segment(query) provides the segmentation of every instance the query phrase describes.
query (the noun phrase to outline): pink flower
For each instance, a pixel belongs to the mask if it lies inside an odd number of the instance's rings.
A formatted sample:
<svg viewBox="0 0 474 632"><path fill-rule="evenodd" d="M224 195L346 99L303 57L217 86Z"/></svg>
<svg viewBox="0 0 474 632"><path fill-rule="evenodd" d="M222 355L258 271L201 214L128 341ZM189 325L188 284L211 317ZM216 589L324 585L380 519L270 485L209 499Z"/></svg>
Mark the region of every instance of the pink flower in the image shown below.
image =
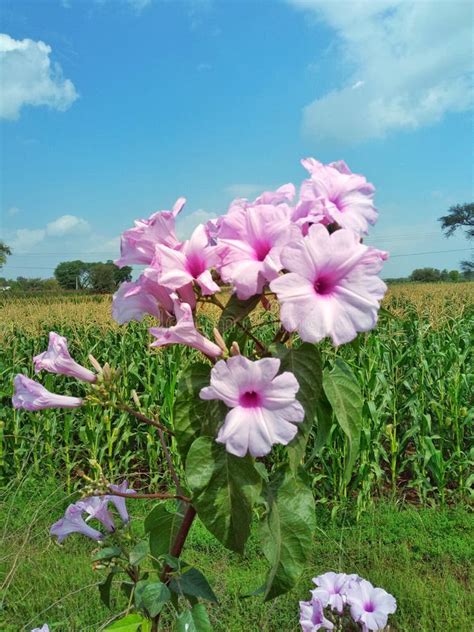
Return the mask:
<svg viewBox="0 0 474 632"><path fill-rule="evenodd" d="M334 626L332 622L325 618L324 613L324 607L322 602L318 598L314 598L310 601L299 601L300 609L300 625L303 632L316 632L320 629L333 630Z"/></svg>
<svg viewBox="0 0 474 632"><path fill-rule="evenodd" d="M45 388L40 384L22 374L18 374L14 380L15 391L12 400L14 408L19 409L24 409L30 411L36 411L49 408L75 408L82 405L83 400L79 398L60 395L52 393Z"/></svg>
<svg viewBox="0 0 474 632"><path fill-rule="evenodd" d="M50 332L48 350L34 357L33 360L36 374L43 370L53 373L66 375L75 378L92 383L96 381L96 376L93 372L74 361L69 353L66 338L54 332Z"/></svg>
<svg viewBox="0 0 474 632"><path fill-rule="evenodd" d="M364 632L371 630L382 630L387 624L388 615L394 613L397 607L395 598L391 595L381 588L374 588L372 584L366 580L353 583L347 593L347 601L351 608L351 615L355 621L362 625Z"/></svg>
<svg viewBox="0 0 474 632"><path fill-rule="evenodd" d="M123 282L113 297L112 308L112 316L117 323L123 324L132 320L141 321L148 313L162 321L165 312L171 312L173 306L170 296L171 292L152 279L151 276L145 273L140 276L138 280L133 282Z"/></svg>
<svg viewBox="0 0 474 632"><path fill-rule="evenodd" d="M179 244L175 232L175 219L177 215L181 210L186 202L185 198L179 198L173 207L172 211L159 211L153 214L147 219L135 220L135 227L124 231L121 237L121 257L115 262L118 267L122 267L130 264L150 264L155 254L155 246L158 244L163 244L175 249Z"/></svg>
<svg viewBox="0 0 474 632"><path fill-rule="evenodd" d="M121 520L126 524L129 520L129 516L128 512L126 508L126 499L120 496L114 495L113 496L113 492L118 492L125 493L131 495L136 494L136 491L128 488L128 481L124 481L120 485L116 485L112 484L109 487L112 493L108 496L109 500L113 503L120 516Z"/></svg>
<svg viewBox="0 0 474 632"><path fill-rule="evenodd" d="M248 452L253 456L262 456L270 452L272 445L276 443L286 445L293 439L297 432L296 424L304 420L304 410L295 397L299 389L299 385L294 375L288 371L277 376L281 360L274 358L266 358L252 362L243 356L237 355L225 361L221 360L212 368L210 386L203 388L200 392L200 397L205 400L220 399L232 410L227 413L225 420L218 433L217 442L226 444L226 451L242 458Z"/></svg>
<svg viewBox="0 0 474 632"><path fill-rule="evenodd" d="M103 536L101 532L89 526L82 517L83 509L75 504L68 505L68 507L63 518L62 518L53 524L50 530L50 534L57 537L60 544L69 534L76 532L80 533L95 540L99 540L103 538Z"/></svg>
<svg viewBox="0 0 474 632"><path fill-rule="evenodd" d="M335 223L344 228L348 228L360 235L367 233L369 225L375 223L378 215L373 203L374 187L364 176L352 173L344 161L338 161L325 165L311 158L302 161L303 166L310 172L311 177L303 182L300 193L301 202L311 202L313 206L312 210L308 210L309 215L324 213L326 223Z"/></svg>
<svg viewBox="0 0 474 632"><path fill-rule="evenodd" d="M113 518L108 508L108 504L110 500L109 496L105 495L103 496L93 496L85 498L77 502L76 506L88 514L86 521L87 522L91 519L97 519L109 532L113 532L115 529Z"/></svg>
<svg viewBox="0 0 474 632"><path fill-rule="evenodd" d="M153 266L158 268L158 282L171 290L177 290L195 281L201 289L203 295L211 295L220 289L212 278L210 270L217 264L218 258L215 246L209 245L209 237L204 225L199 225L194 231L190 239L184 242L178 251L162 244L157 246Z"/></svg>
<svg viewBox="0 0 474 632"><path fill-rule="evenodd" d="M342 614L345 603L345 592L347 588L350 577L344 573L327 572L317 577L313 578L313 581L318 587L311 592L314 598L319 598L324 605L330 605L332 609Z"/></svg>
<svg viewBox="0 0 474 632"><path fill-rule="evenodd" d="M290 221L291 209L286 205L259 204L245 208L236 209L223 219L219 233L218 245L221 262L219 271L223 280L227 283L232 283L236 290L238 298L245 299L262 292L264 285L269 281L276 278L281 268L280 254L283 247L300 233L299 228Z"/></svg>
<svg viewBox="0 0 474 632"><path fill-rule="evenodd" d="M48 624L45 623L41 628L36 628L32 630L30 631L32 632L50 632L50 630Z"/></svg>
<svg viewBox="0 0 474 632"><path fill-rule="evenodd" d="M174 312L176 319L176 325L169 327L158 327L150 328L150 333L158 339L150 345L153 347L160 347L172 344L183 344L194 348L200 351L207 356L213 358L217 357L222 354L221 349L214 343L198 332L194 324L191 306L186 303L181 303L176 295L174 295Z"/></svg>
<svg viewBox="0 0 474 632"><path fill-rule="evenodd" d="M316 224L311 226L306 237L300 237L285 248L281 255L282 264L289 273L284 274L270 283L270 287L277 295L281 308L280 319L288 332L297 331L305 342L318 342L328 335L335 345L349 342L360 332L368 331L375 326L380 302L386 290L386 285L378 277L386 254L361 244L353 231L341 229L330 235L324 226Z"/></svg>

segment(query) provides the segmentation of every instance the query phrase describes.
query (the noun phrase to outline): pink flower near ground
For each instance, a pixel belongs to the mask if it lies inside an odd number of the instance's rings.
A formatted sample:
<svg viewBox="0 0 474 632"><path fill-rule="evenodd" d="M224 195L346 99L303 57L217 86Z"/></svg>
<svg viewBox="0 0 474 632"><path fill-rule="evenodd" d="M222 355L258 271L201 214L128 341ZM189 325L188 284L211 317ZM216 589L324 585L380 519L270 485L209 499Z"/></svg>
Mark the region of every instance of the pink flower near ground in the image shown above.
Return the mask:
<svg viewBox="0 0 474 632"><path fill-rule="evenodd" d="M162 244L174 249L180 245L175 233L175 219L177 215L181 210L186 202L185 198L179 198L171 211L166 210L157 212L153 214L147 219L135 220L135 227L124 231L121 237L121 257L115 262L118 267L133 264L150 264L155 254L155 245Z"/></svg>
<svg viewBox="0 0 474 632"><path fill-rule="evenodd" d="M356 337L357 333L371 330L376 324L380 302L386 290L386 284L377 276L387 255L360 243L358 238L352 231L341 229L330 235L324 225L312 225L306 237L300 237L284 249L281 255L281 262L288 272L270 283L271 290L276 293L281 307L280 320L288 332L297 331L303 340L309 342L318 342L327 336L331 337L335 345L348 342Z"/></svg>
<svg viewBox="0 0 474 632"><path fill-rule="evenodd" d="M319 598L314 598L310 601L299 601L300 609L300 624L303 632L316 632L321 629L331 630L335 629L333 623L324 616L324 605Z"/></svg>
<svg viewBox="0 0 474 632"><path fill-rule="evenodd" d="M103 538L103 534L99 531L89 526L82 517L83 509L75 504L68 505L68 507L63 517L52 525L50 530L50 534L57 537L59 544L69 535L76 532L98 541Z"/></svg>
<svg viewBox="0 0 474 632"><path fill-rule="evenodd" d="M233 284L239 299L245 299L262 292L264 285L269 281L276 278L281 268L280 254L283 247L300 234L299 228L290 221L291 209L285 204L276 206L271 204L261 204L245 208L236 209L223 219L219 232L218 244L221 260L219 271L224 282Z"/></svg>
<svg viewBox="0 0 474 632"><path fill-rule="evenodd" d="M178 251L165 245L157 245L155 254L154 265L158 270L158 282L171 290L177 290L195 281L200 288L203 295L211 295L220 289L212 278L210 270L215 267L218 261L216 246L209 245L209 235L204 225L199 225L194 231L190 239L184 242Z"/></svg>
<svg viewBox="0 0 474 632"><path fill-rule="evenodd" d="M347 593L347 601L350 606L351 615L355 621L361 624L364 632L371 631L381 630L386 626L389 614L395 613L397 607L395 598L390 594L381 588L374 588L372 584L366 580L353 583Z"/></svg>
<svg viewBox="0 0 474 632"><path fill-rule="evenodd" d="M49 337L49 343L47 351L35 356L33 360L36 374L43 370L53 373L66 375L75 378L92 383L96 381L96 375L90 370L82 366L73 360L69 353L66 338L54 332L50 332Z"/></svg>
<svg viewBox="0 0 474 632"><path fill-rule="evenodd" d="M12 399L13 407L17 409L24 409L30 411L36 411L49 408L75 408L83 405L83 400L79 398L60 395L52 393L40 384L22 374L18 374L14 380L14 394Z"/></svg>
<svg viewBox="0 0 474 632"><path fill-rule="evenodd" d="M112 515L108 509L108 504L110 500L109 496L106 495L102 496L93 496L82 499L76 503L76 506L88 514L86 521L87 522L91 519L97 519L109 532L113 532L115 529L114 523Z"/></svg>
<svg viewBox="0 0 474 632"><path fill-rule="evenodd" d="M211 370L210 386L203 388L200 392L200 397L205 400L220 399L230 408L218 433L217 442L225 444L227 451L242 458L249 452L253 457L262 456L269 453L273 444L288 444L298 432L296 424L304 420L304 410L295 397L300 387L295 376L289 371L277 376L281 360L274 358L266 358L252 362L243 356L237 355L228 359L219 361Z"/></svg>
<svg viewBox="0 0 474 632"><path fill-rule="evenodd" d="M150 345L153 347L160 347L172 344L183 344L194 348L211 358L215 358L222 354L222 352L218 345L214 343L198 332L194 324L192 310L189 304L180 302L177 296L174 294L174 312L176 319L176 325L169 327L158 327L150 328L150 333L158 339Z"/></svg>
<svg viewBox="0 0 474 632"><path fill-rule="evenodd" d="M172 312L173 306L170 296L171 292L149 277L144 273L135 281L122 283L113 296L112 307L112 315L115 321L119 324L123 324L132 320L141 321L148 314L154 316L159 320L163 319L165 312Z"/></svg>
<svg viewBox="0 0 474 632"><path fill-rule="evenodd" d="M300 192L300 202L311 202L314 210L309 210L309 215L324 212L326 223L336 223L341 227L350 229L360 235L367 233L370 224L375 224L378 214L373 203L374 187L364 176L352 173L344 161L338 161L325 165L311 158L302 160L303 166L310 172L311 177L303 182Z"/></svg>
<svg viewBox="0 0 474 632"><path fill-rule="evenodd" d="M311 591L314 598L319 598L324 605L328 605L339 613L342 613L345 603L345 592L347 588L350 577L344 573L327 572L317 577L313 578L313 582L317 585L317 588Z"/></svg>

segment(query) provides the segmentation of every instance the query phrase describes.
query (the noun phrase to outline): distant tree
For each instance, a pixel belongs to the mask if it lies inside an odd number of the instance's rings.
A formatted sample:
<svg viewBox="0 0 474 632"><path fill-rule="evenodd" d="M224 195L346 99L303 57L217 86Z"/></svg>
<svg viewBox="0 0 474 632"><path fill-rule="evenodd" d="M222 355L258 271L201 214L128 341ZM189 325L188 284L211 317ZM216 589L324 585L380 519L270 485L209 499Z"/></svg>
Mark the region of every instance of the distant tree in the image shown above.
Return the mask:
<svg viewBox="0 0 474 632"><path fill-rule="evenodd" d="M8 256L12 254L11 249L2 241L0 241L0 268L6 263L7 257Z"/></svg>
<svg viewBox="0 0 474 632"><path fill-rule="evenodd" d="M465 280L470 280L474 279L474 261L470 260L472 261L462 261L461 263L461 267L462 275Z"/></svg>
<svg viewBox="0 0 474 632"><path fill-rule="evenodd" d="M456 205L449 208L447 214L439 218L442 228L445 232L447 237L453 236L457 229L466 229L466 235L468 239L474 238L474 203L464 203L466 204Z"/></svg>
<svg viewBox="0 0 474 632"><path fill-rule="evenodd" d="M66 289L70 290L77 289L85 289L90 287L90 269L93 264L77 260L73 261L68 261L58 264L54 272L55 277L62 289Z"/></svg>
<svg viewBox="0 0 474 632"><path fill-rule="evenodd" d="M443 269L440 273L440 280L443 281L448 281L449 279L449 273L447 269Z"/></svg>
<svg viewBox="0 0 474 632"><path fill-rule="evenodd" d="M109 265L113 266L114 272L114 276L116 287L117 287L122 283L126 281L131 281L133 269L129 266L125 266L121 268L117 267L110 259L106 263Z"/></svg>
<svg viewBox="0 0 474 632"><path fill-rule="evenodd" d="M461 273L457 270L451 270L449 273L449 280L452 282L456 282L460 281L461 277Z"/></svg>
<svg viewBox="0 0 474 632"><path fill-rule="evenodd" d="M434 268L427 267L427 268L416 269L411 273L410 278L411 281L426 282L437 282L441 280L441 274L439 270Z"/></svg>
<svg viewBox="0 0 474 632"><path fill-rule="evenodd" d="M90 267L90 284L93 291L100 293L107 293L112 292L116 289L117 285L115 277L115 270L116 266L112 263L96 263Z"/></svg>

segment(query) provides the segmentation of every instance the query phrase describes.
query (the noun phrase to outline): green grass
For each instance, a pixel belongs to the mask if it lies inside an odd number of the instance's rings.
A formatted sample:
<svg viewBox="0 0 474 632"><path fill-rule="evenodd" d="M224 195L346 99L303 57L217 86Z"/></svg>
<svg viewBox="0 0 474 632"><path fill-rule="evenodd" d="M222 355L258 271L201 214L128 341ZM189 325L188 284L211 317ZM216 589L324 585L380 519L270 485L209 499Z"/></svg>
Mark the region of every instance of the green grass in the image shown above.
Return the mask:
<svg viewBox="0 0 474 632"><path fill-rule="evenodd" d="M291 593L264 605L259 598L242 599L241 595L258 587L265 574L266 566L255 535L251 538L243 558L228 552L197 522L192 530L183 557L200 568L210 580L219 598L220 604L209 609L216 632L290 632L298 630L298 600L307 598L313 576L329 570L356 572L389 591L397 598L398 612L391 620L391 630L416 632L469 632L472 628L472 574L469 561L473 559L474 525L471 515L462 507L441 509L405 507L377 503L356 523L348 513L339 515L337 521L331 521L329 511L318 508L318 529L310 565L298 585ZM2 584L6 585L2 593L3 609L0 616L0 628L6 632L28 631L48 621L52 632L97 632L112 614L100 603L95 585L103 576L102 571L92 571L90 560L94 543L79 536L71 536L61 548L49 539L48 528L61 514L68 502L64 490L46 482L29 478L14 491L11 487L0 508L0 535ZM140 519L151 505L137 501L128 503L140 528Z"/></svg>

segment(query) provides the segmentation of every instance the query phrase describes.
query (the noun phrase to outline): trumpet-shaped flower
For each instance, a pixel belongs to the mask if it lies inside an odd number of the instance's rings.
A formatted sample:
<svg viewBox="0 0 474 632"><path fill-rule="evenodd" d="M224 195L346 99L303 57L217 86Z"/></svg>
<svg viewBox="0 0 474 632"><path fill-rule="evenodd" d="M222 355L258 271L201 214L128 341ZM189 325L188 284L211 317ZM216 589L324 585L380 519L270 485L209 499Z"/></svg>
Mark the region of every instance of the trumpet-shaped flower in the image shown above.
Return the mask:
<svg viewBox="0 0 474 632"><path fill-rule="evenodd" d="M96 376L93 372L74 361L69 352L66 338L54 332L50 332L49 339L48 350L34 357L33 360L36 374L43 370L53 373L66 375L75 378L92 383L96 381Z"/></svg>
<svg viewBox="0 0 474 632"><path fill-rule="evenodd" d="M281 266L280 255L283 247L300 234L299 228L290 221L291 209L286 205L259 204L235 210L223 219L219 232L218 246L221 260L219 270L223 280L233 285L239 299L246 299L261 292L265 284L278 276Z"/></svg>
<svg viewBox="0 0 474 632"><path fill-rule="evenodd" d="M346 601L345 594L349 581L351 577L343 573L328 572L312 579L317 586L317 588L311 591L313 597L321 600L324 605L330 605L333 610L342 613Z"/></svg>
<svg viewBox="0 0 474 632"><path fill-rule="evenodd" d="M321 629L331 630L335 629L333 623L324 616L324 605L319 598L314 598L310 601L299 601L300 609L300 625L303 632L316 632Z"/></svg>
<svg viewBox="0 0 474 632"><path fill-rule="evenodd" d="M145 273L141 275L137 281L122 283L113 297L112 308L112 315L115 321L120 324L126 323L132 320L140 321L148 314L156 317L157 319L162 320L165 312L172 312L173 306L169 290L162 286Z"/></svg>
<svg viewBox="0 0 474 632"><path fill-rule="evenodd" d="M112 515L108 509L108 504L110 500L110 496L104 495L106 496L93 496L82 499L76 503L76 506L88 514L86 521L87 522L91 519L96 519L110 532L114 531L115 527Z"/></svg>
<svg viewBox="0 0 474 632"><path fill-rule="evenodd" d="M121 237L121 257L115 262L118 267L122 267L130 264L150 264L155 254L155 247L159 244L163 244L172 248L178 248L179 242L175 233L175 219L177 215L181 210L186 202L185 198L179 198L171 211L166 210L157 212L153 214L147 219L135 220L135 227L125 231Z"/></svg>
<svg viewBox="0 0 474 632"><path fill-rule="evenodd" d="M14 394L12 399L13 407L17 409L24 409L30 411L36 411L49 408L75 408L81 406L84 401L80 398L61 395L52 393L40 384L22 374L18 374L14 380Z"/></svg>
<svg viewBox="0 0 474 632"><path fill-rule="evenodd" d="M171 290L177 290L195 281L201 289L203 295L211 295L220 289L212 278L210 271L218 262L216 247L209 244L209 236L204 225L199 225L194 231L190 239L184 242L178 251L163 244L157 246L153 265L158 268L158 282Z"/></svg>
<svg viewBox="0 0 474 632"><path fill-rule="evenodd" d="M158 327L150 328L150 333L158 339L150 345L153 347L160 347L172 344L183 344L195 348L211 358L215 358L222 354L221 348L198 332L195 326L190 305L179 301L178 297L174 294L174 312L176 319L176 325L169 327Z"/></svg>
<svg viewBox="0 0 474 632"><path fill-rule="evenodd" d="M217 442L225 444L227 451L242 458L248 451L253 457L262 456L270 452L272 445L277 443L286 445L293 439L297 432L296 424L304 420L304 410L295 397L300 387L295 376L289 371L277 376L281 360L274 358L266 358L255 361L251 361L242 356L238 355L228 359L219 361L211 370L210 386L203 388L200 392L200 397L205 400L220 399L230 408L218 433Z"/></svg>
<svg viewBox="0 0 474 632"><path fill-rule="evenodd" d="M366 580L353 583L347 593L347 601L350 606L351 614L354 620L362 625L364 632L378 630L382 630L387 624L388 615L394 613L397 607L395 598L390 594L381 588L374 588L372 584Z"/></svg>
<svg viewBox="0 0 474 632"><path fill-rule="evenodd" d="M360 243L358 238L351 230L339 230L330 235L324 226L316 224L310 227L306 237L301 236L285 248L281 255L282 265L289 272L270 282L270 287L277 295L281 308L280 318L287 331L297 331L305 342L318 342L328 335L336 345L348 342L360 332L370 331L376 324L380 302L386 290L386 285L377 276L387 255Z"/></svg>
<svg viewBox="0 0 474 632"><path fill-rule="evenodd" d="M126 506L126 499L120 496L114 495L113 492L118 492L127 494L131 495L136 494L136 491L128 488L128 481L124 481L119 485L110 484L109 488L112 493L108 497L113 504L117 510L122 521L125 523L129 522L129 515Z"/></svg>
<svg viewBox="0 0 474 632"><path fill-rule="evenodd" d="M99 531L89 526L82 517L83 509L76 504L71 504L66 510L65 515L59 520L53 524L50 530L50 534L57 537L60 544L66 537L72 533L79 533L97 541L103 538L103 534Z"/></svg>
<svg viewBox="0 0 474 632"><path fill-rule="evenodd" d="M300 201L309 202L313 205L307 208L309 215L324 213L326 223L336 223L341 227L350 229L360 235L367 233L369 225L375 223L378 215L373 202L374 186L366 180L364 176L352 173L344 161L339 161L324 165L312 158L301 161L303 165L310 173L311 177L303 182L300 193Z"/></svg>

